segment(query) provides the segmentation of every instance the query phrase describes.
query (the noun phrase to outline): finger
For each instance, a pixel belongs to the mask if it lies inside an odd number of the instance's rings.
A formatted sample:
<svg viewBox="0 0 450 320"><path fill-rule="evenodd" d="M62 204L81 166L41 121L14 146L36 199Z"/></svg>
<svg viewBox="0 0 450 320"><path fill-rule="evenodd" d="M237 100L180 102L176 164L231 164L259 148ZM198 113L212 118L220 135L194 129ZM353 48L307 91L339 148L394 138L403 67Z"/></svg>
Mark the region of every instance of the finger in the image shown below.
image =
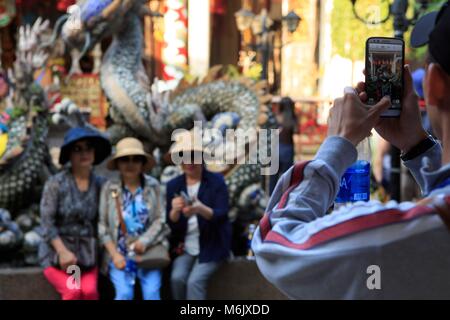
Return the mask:
<svg viewBox="0 0 450 320"><path fill-rule="evenodd" d="M363 69L363 71L362 71L364 76L366 76L367 75L366 70L367 69Z"/></svg>
<svg viewBox="0 0 450 320"><path fill-rule="evenodd" d="M404 82L405 88L413 88L413 81L412 76L409 65L408 64L404 66Z"/></svg>
<svg viewBox="0 0 450 320"><path fill-rule="evenodd" d="M357 95L357 93L355 89L355 88L347 86L347 87L344 88L344 95L350 94Z"/></svg>
<svg viewBox="0 0 450 320"><path fill-rule="evenodd" d="M409 65L405 65L404 68L404 97L408 96L409 95L414 94L416 95L414 88L414 86L411 72L410 67Z"/></svg>
<svg viewBox="0 0 450 320"><path fill-rule="evenodd" d="M369 117L373 119L378 119L383 111L387 110L391 105L390 97L389 96L385 96L376 104L370 107L369 112Z"/></svg>
<svg viewBox="0 0 450 320"><path fill-rule="evenodd" d="M360 94L359 92L359 97L361 101L365 103L367 101L368 97L366 92L361 92Z"/></svg>
<svg viewBox="0 0 450 320"><path fill-rule="evenodd" d="M363 82L358 82L358 83L355 88L355 89L357 92L359 94L365 91L365 83Z"/></svg>

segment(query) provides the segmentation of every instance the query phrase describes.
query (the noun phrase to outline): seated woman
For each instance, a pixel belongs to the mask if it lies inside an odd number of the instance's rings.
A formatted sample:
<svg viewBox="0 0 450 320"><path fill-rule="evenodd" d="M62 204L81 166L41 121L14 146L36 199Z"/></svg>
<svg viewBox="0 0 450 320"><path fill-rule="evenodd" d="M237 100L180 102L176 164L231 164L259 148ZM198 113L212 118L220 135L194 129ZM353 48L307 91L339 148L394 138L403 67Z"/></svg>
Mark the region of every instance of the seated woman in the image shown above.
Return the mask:
<svg viewBox="0 0 450 320"><path fill-rule="evenodd" d="M108 140L99 133L84 127L72 128L65 136L59 159L61 165L69 164L59 173L49 179L45 185L40 206L43 240L39 247L39 260L44 269L44 275L60 294L63 300L98 299L97 284L98 275L97 260L97 232L98 200L102 184L104 180L93 173L93 166L102 162L111 152L111 146ZM74 265L78 266L82 272L80 282L71 286L67 286L67 282L71 274L66 273L68 267Z"/></svg>
<svg viewBox="0 0 450 320"><path fill-rule="evenodd" d="M172 160L176 155L183 159L182 168L184 174L168 182L166 198L168 221L172 231L171 240L171 246L177 256L173 263L171 277L172 294L174 299L181 300L187 299L192 300L206 300L208 280L218 268L223 261L229 257L231 246L231 225L228 219L229 204L227 187L222 176L208 171L203 165L194 163L194 158L202 159L203 150L200 142L193 146L190 142L194 140L190 131L178 136L171 150Z"/></svg>
<svg viewBox="0 0 450 320"><path fill-rule="evenodd" d="M106 248L101 271L108 274L115 288L115 300L132 300L134 296L134 286L136 277L140 280L144 300L159 300L162 274L161 269L146 269L133 266L133 254L143 254L150 247L162 243L168 248L168 242L167 237L170 230L165 223L164 207L159 184L157 180L144 174L154 166L155 162L153 158L145 152L142 143L134 138L125 138L118 142L115 154L106 167L111 170L119 170L120 178L107 181L101 191L100 206L99 235L101 244Z"/></svg>

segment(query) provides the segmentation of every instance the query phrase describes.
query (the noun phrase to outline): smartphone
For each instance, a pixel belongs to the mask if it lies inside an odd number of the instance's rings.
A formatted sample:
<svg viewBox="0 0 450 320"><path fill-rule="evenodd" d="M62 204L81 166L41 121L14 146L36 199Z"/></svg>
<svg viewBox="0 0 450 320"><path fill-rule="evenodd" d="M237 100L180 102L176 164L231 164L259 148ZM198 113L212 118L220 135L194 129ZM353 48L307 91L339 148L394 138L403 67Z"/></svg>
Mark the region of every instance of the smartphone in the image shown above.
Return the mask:
<svg viewBox="0 0 450 320"><path fill-rule="evenodd" d="M181 192L180 194L175 194L175 196L181 196L185 202L188 206L192 205L194 202L194 200L190 197L189 196L186 192L182 191Z"/></svg>
<svg viewBox="0 0 450 320"><path fill-rule="evenodd" d="M389 109L382 113L381 117L399 117L401 112L402 99L403 95L403 77L404 55L404 41L400 38L372 37L367 39L366 44L366 58L365 65L366 75L365 79L367 96L368 96L367 104L372 105L376 104L386 95L390 96L392 105Z"/></svg>

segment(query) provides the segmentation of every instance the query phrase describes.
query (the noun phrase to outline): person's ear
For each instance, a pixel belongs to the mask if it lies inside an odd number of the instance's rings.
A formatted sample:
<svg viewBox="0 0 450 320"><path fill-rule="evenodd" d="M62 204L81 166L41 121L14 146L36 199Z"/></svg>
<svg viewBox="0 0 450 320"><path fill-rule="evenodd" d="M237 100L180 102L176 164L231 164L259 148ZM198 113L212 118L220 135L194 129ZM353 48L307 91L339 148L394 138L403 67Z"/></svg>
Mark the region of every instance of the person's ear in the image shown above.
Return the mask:
<svg viewBox="0 0 450 320"><path fill-rule="evenodd" d="M428 65L426 76L426 84L428 100L427 103L434 106L440 106L446 95L448 83L448 77L444 70L436 63L432 63Z"/></svg>

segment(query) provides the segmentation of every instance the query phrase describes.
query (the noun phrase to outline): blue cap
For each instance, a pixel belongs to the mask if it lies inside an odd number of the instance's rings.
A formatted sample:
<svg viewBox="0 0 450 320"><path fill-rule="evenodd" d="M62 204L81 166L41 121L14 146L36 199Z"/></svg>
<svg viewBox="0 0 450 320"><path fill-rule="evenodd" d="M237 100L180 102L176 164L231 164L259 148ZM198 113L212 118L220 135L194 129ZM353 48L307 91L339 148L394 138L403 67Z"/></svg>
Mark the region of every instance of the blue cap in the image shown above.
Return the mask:
<svg viewBox="0 0 450 320"><path fill-rule="evenodd" d="M423 79L425 75L425 71L423 68L419 68L412 73L413 83L414 88L419 97L419 98L424 99L423 86Z"/></svg>
<svg viewBox="0 0 450 320"><path fill-rule="evenodd" d="M99 132L86 127L76 127L71 129L65 134L63 144L61 147L59 162L62 165L66 164L70 158L71 147L78 141L83 140L87 140L92 141L95 151L95 156L94 165L101 163L104 160L111 154L112 147L108 139L103 135Z"/></svg>

